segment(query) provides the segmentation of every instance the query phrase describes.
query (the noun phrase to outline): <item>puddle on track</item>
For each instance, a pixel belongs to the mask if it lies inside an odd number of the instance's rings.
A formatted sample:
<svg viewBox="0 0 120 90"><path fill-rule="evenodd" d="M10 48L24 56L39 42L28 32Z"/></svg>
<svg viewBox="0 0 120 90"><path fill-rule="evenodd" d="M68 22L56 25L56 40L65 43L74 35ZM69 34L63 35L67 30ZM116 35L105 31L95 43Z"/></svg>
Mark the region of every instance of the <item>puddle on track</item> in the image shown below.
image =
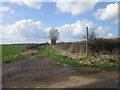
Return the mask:
<svg viewBox="0 0 120 90"><path fill-rule="evenodd" d="M58 70L65 71L73 71L73 68L66 64L61 63L57 61L51 63L53 67L58 67L60 69Z"/></svg>
<svg viewBox="0 0 120 90"><path fill-rule="evenodd" d="M72 67L68 65L64 64L61 63L53 60L51 60L48 58L41 58L41 59L34 57L30 57L32 58L27 58L27 59L14 62L5 64L2 65L2 75L3 75L2 79L3 81L2 86L5 88L9 88L14 87L18 88L27 87L32 88L38 86L41 88L42 86L43 88L45 87L49 88L49 85L51 85L51 88L55 87L57 88L63 86L63 88L70 86L73 86L71 87L78 85L78 87L81 83L81 85L85 83L89 81L92 82L91 80L102 80L103 82L97 83L100 85L104 85L102 86L108 87L112 86L113 87L117 87L118 83L117 79L117 74L119 74L115 71L116 72L102 72L96 73L93 69L91 73L91 69L83 68L83 71L80 66L80 68L76 67ZM94 83L91 85L87 87L92 87L97 84L95 82L95 85ZM14 68L14 70L10 70L10 68ZM22 64L24 63L22 62L28 62L26 63ZM18 63L21 63L19 66ZM108 80L106 81L108 82L104 82L104 81ZM116 83L115 84L115 85L112 84ZM94 71L95 73L92 72ZM86 87L88 86L83 86ZM84 75L84 79L83 77ZM97 85L96 87L98 87Z"/></svg>

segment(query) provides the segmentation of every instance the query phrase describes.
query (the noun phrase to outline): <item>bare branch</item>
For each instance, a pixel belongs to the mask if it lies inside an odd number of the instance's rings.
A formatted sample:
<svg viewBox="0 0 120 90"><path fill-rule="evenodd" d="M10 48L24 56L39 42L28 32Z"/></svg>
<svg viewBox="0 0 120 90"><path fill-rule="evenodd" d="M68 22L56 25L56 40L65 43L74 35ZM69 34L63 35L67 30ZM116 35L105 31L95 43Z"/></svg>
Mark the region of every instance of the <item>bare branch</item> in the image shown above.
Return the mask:
<svg viewBox="0 0 120 90"><path fill-rule="evenodd" d="M93 28L89 30L88 33L88 40L91 40L97 37L95 36L97 35L94 28ZM83 38L86 39L87 37L86 33L85 35L84 33Z"/></svg>

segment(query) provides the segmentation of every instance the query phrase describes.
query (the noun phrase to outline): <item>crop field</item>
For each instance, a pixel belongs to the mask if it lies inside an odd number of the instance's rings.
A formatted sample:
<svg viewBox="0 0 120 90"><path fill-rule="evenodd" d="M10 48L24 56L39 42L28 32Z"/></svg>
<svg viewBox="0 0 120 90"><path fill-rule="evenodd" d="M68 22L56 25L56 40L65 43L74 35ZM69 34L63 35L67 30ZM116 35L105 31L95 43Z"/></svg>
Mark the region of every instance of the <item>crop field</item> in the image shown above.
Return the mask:
<svg viewBox="0 0 120 90"><path fill-rule="evenodd" d="M29 53L21 54L23 53L28 51L29 50L24 50L26 47L26 45L1 45L0 48L1 46L0 51L1 51L0 56L1 54L0 59L0 63L8 63L12 61L22 60L22 59L33 56L35 54L31 52ZM28 44L27 46L29 46Z"/></svg>
<svg viewBox="0 0 120 90"><path fill-rule="evenodd" d="M22 53L21 52L23 47L24 49L25 45L0 45L0 63L3 63L9 61L17 60L18 58L18 55L20 57L19 59L21 59L21 57L20 55L17 54ZM17 55L17 57L15 57L16 55Z"/></svg>
<svg viewBox="0 0 120 90"><path fill-rule="evenodd" d="M22 60L26 58L34 56L37 57L41 58L44 57L49 57L50 59L59 61L60 63L67 64L71 66L75 66L80 67L85 66L92 67L101 68L105 68L118 67L118 62L120 59L119 57L106 57L102 58L98 57L90 57L76 58L72 58L66 55L63 55L58 52L57 48L55 48L51 45L46 45L37 47L39 46L36 45L3 45L2 50L2 60L0 60L1 63L8 63L12 61ZM36 48L36 51L38 52L33 53L35 52L25 53L27 54L23 54L20 52L24 49L22 48L26 48L25 52L26 52L30 49L31 50Z"/></svg>
<svg viewBox="0 0 120 90"><path fill-rule="evenodd" d="M4 58L3 56L1 61L0 59L0 63L2 63L3 71L3 85L4 89L6 87L16 87L18 88L20 84L20 87L25 87L25 86L29 87L30 83L32 85L34 85L30 87L35 87L37 83L38 84L37 86L41 85L38 83L44 83L48 86L50 86L48 82L49 80L51 84L51 81L56 82L57 79L59 83L60 82L59 79L64 80L68 80L67 79L66 77L71 78L69 77L74 76L74 80L73 77L69 82L69 78L68 81L68 85L72 86L74 81L76 86L77 85L81 82L91 81L92 82L91 78L95 77L95 82L102 79L103 79L102 84L102 85L106 86L113 86L113 84L114 82L115 83L114 87L116 86L117 88L118 83L114 80L117 80L117 73L115 72L110 72L109 74L108 70L115 70L119 67L118 62L120 59L119 57L112 57L114 58L108 57L104 58L92 57L88 57L80 58L78 59L69 57L65 55L63 55L59 53L57 47L56 49L54 45L44 45L40 46L36 45L10 45L6 46L4 45L2 49L3 49L4 53ZM87 78L82 79L83 77L81 76L82 74L91 77L90 79L85 79ZM30 50L34 50L35 48L37 52L24 53L22 52L26 52ZM66 85L66 81L62 81L62 85ZM91 87L96 85L93 82ZM9 79L8 79L10 76L11 74L11 78ZM107 78L107 82L103 82L106 81L106 77ZM113 76L115 79L112 80ZM101 83L100 81L99 85L99 87ZM11 86L8 86L8 82L9 84ZM21 77L24 77L22 80ZM54 85L52 86L56 86L58 85ZM32 82L30 81L35 80ZM14 82L17 81L18 83ZM109 85L106 85L104 84L108 84ZM92 75L94 74L95 76ZM6 53L5 51L6 49ZM100 77L101 75L101 79ZM42 81L41 79L42 77ZM110 82L112 82L112 84L111 83Z"/></svg>
<svg viewBox="0 0 120 90"><path fill-rule="evenodd" d="M26 45L2 45L2 57L10 56L18 54L22 51L20 50Z"/></svg>

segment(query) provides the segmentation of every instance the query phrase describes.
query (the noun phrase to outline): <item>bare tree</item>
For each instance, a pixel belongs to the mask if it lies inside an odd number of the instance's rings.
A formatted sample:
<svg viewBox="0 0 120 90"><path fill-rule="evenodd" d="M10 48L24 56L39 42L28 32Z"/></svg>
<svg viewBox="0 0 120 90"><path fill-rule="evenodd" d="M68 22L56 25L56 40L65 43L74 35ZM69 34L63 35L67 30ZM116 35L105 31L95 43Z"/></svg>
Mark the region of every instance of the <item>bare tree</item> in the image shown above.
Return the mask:
<svg viewBox="0 0 120 90"><path fill-rule="evenodd" d="M96 38L97 33L96 33L94 28L92 28L88 30L88 40L92 41L92 39ZM83 37L85 40L87 38L87 34L84 34Z"/></svg>
<svg viewBox="0 0 120 90"><path fill-rule="evenodd" d="M59 39L59 31L57 29L53 28L52 28L49 33L49 36L48 36L51 40L51 44L54 44L55 45L57 40Z"/></svg>

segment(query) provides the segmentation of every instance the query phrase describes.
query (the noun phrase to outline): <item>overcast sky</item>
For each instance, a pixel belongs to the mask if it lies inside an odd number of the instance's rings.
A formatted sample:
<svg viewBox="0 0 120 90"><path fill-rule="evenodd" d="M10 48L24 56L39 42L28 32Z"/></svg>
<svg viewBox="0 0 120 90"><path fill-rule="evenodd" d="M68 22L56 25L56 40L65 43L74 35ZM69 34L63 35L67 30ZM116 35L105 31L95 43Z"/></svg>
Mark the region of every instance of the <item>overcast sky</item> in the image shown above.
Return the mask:
<svg viewBox="0 0 120 90"><path fill-rule="evenodd" d="M59 41L61 42L66 41L79 41L83 39L82 36L86 31L86 25L90 28L95 28L96 34L97 32L97 37L111 38L115 38L118 37L118 3L116 2L100 2L100 0L96 2L27 2L23 0L23 2L4 2L0 3L0 20L2 20L2 25L0 25L0 29L2 33L0 33L0 36L2 36L2 38L0 41L0 43L27 43L36 42L40 43L50 41L48 37L49 30L52 28L58 28L60 34L59 38L60 37Z"/></svg>

